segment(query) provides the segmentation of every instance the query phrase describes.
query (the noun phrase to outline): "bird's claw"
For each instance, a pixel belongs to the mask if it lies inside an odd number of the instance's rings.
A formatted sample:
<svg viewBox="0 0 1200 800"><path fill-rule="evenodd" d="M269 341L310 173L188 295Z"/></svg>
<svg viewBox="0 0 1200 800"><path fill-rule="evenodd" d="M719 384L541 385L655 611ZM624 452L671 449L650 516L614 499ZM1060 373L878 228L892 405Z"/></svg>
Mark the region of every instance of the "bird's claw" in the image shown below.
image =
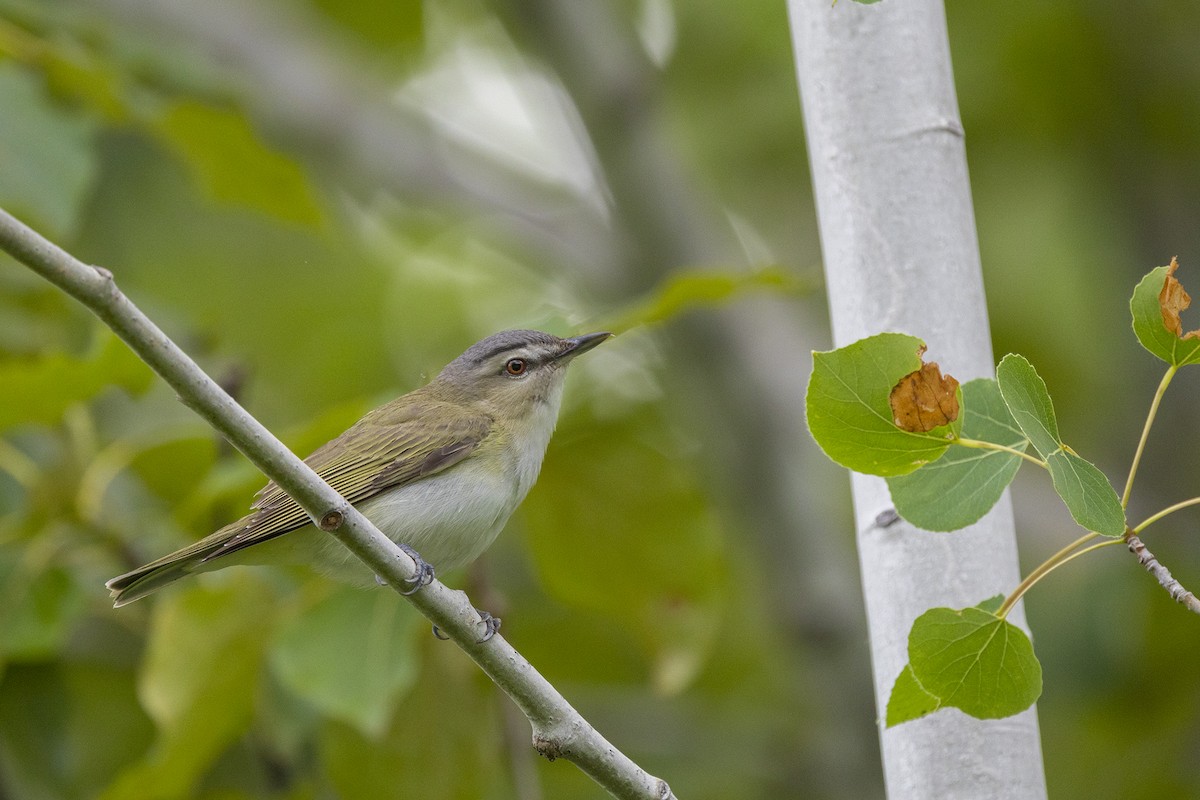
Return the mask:
<svg viewBox="0 0 1200 800"><path fill-rule="evenodd" d="M422 588L433 581L435 573L434 568L427 562L413 549L407 545L401 543L398 547L413 560L416 566L416 575L412 578L404 581L412 585L410 589L399 591L400 595L408 596L414 594Z"/></svg>
<svg viewBox="0 0 1200 800"><path fill-rule="evenodd" d="M484 626L484 632L482 637L476 640L476 644L481 644L486 642L493 638L498 631L501 625L501 619L487 612L475 609L480 618L478 623ZM439 627L435 624L432 628L433 635L440 640L447 640L450 638L442 633Z"/></svg>
<svg viewBox="0 0 1200 800"><path fill-rule="evenodd" d="M476 643L481 644L486 642L493 638L498 631L501 625L501 619L485 611L476 610L480 617L479 624L483 624L484 630L484 634Z"/></svg>

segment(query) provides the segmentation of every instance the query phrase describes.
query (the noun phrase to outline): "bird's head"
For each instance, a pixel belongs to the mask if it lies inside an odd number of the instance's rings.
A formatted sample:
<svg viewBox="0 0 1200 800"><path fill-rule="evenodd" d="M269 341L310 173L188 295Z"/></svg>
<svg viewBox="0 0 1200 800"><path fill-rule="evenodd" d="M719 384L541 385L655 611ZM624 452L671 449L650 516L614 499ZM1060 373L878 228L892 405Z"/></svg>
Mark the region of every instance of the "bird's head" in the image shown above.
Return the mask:
<svg viewBox="0 0 1200 800"><path fill-rule="evenodd" d="M511 330L494 334L473 345L443 369L436 380L454 389L473 401L485 403L495 414L512 421L522 420L547 406L555 415L558 410L566 367L575 357L595 347L610 337L610 333L600 332L565 338L534 330Z"/></svg>

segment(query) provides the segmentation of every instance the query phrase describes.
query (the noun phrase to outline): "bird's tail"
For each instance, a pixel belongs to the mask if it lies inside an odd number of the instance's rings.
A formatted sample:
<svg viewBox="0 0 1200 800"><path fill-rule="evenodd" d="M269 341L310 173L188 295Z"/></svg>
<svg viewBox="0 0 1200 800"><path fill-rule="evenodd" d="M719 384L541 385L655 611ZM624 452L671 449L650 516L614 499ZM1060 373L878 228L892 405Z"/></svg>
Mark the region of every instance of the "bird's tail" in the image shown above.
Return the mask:
<svg viewBox="0 0 1200 800"><path fill-rule="evenodd" d="M114 601L114 607L119 607L138 600L183 577L210 569L209 559L225 549L229 538L229 529L235 526L229 526L187 547L107 581L105 585L110 591Z"/></svg>

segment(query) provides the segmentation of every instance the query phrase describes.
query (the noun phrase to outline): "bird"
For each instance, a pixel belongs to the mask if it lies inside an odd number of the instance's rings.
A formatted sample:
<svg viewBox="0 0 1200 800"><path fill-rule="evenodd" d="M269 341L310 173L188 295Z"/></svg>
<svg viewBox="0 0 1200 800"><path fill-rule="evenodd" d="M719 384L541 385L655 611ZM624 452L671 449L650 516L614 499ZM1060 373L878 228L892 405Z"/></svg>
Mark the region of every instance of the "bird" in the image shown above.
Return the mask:
<svg viewBox="0 0 1200 800"><path fill-rule="evenodd" d="M432 381L375 409L307 457L304 461L380 530L416 558L419 570L412 592L432 578L432 570L452 570L472 562L490 546L536 480L561 407L566 366L613 335L604 331L565 338L534 330L508 330L486 337L452 360ZM199 541L107 581L116 608L141 599L186 576L234 565L306 562L325 574L353 584L369 585L373 573L333 537L313 526L307 512L272 481L255 495L250 512Z"/></svg>

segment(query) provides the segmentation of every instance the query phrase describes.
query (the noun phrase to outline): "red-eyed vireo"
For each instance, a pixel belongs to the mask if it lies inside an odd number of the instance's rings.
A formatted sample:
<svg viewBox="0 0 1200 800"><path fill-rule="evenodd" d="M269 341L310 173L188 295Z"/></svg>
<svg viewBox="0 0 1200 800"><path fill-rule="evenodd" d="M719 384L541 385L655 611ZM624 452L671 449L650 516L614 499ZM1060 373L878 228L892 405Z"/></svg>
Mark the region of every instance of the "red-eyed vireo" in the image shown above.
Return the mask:
<svg viewBox="0 0 1200 800"><path fill-rule="evenodd" d="M497 333L473 345L441 371L432 382L376 409L308 457L305 462L394 541L414 550L437 570L449 570L473 561L491 544L535 482L559 412L566 366L573 358L597 346L612 334L601 332L564 339L539 331L520 330ZM344 580L367 583L371 572L332 536L315 528L299 505L272 482L259 492L249 514L192 545L108 581L116 607L130 603L186 575L234 565L301 561Z"/></svg>

